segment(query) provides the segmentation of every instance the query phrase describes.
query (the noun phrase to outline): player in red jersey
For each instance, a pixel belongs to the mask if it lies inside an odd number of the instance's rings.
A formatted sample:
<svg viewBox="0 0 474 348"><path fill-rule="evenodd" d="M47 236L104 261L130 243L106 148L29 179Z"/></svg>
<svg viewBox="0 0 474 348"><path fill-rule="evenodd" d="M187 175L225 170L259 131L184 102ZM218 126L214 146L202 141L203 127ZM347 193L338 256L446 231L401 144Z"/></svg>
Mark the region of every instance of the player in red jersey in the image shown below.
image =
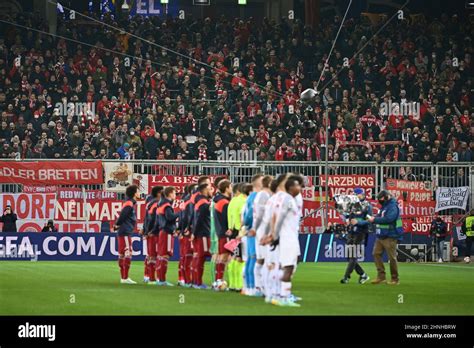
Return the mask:
<svg viewBox="0 0 474 348"><path fill-rule="evenodd" d="M191 202L191 197L197 186L196 184L191 184L185 187L185 193L183 197L183 201L180 206L179 229L180 233L178 238L179 242L179 259L178 282L178 286L190 287L192 279L191 270L191 266L193 254L190 238L190 234L188 216L188 206Z"/></svg>
<svg viewBox="0 0 474 348"><path fill-rule="evenodd" d="M206 256L210 256L210 199L212 196L212 185L205 183L198 186L198 193L195 197L194 212L191 241L194 249L192 266L193 274L193 288L200 289L209 289L202 281L204 269L204 265Z"/></svg>
<svg viewBox="0 0 474 348"><path fill-rule="evenodd" d="M232 235L232 231L228 227L228 214L227 210L229 202L232 197L232 185L230 181L225 179L218 181L218 192L213 199L214 203L214 221L216 237L218 238L217 257L215 271L215 281L223 280L226 266L230 255L230 252L224 247L226 243L230 241L230 236Z"/></svg>
<svg viewBox="0 0 474 348"><path fill-rule="evenodd" d="M114 226L114 230L117 231L118 249L119 258L118 261L121 273L121 284L137 284L133 280L129 278L129 271L131 264L132 253L133 253L131 237L135 228L137 219L136 210L136 201L140 198L138 188L135 184L127 187L126 194L127 199L124 203L118 219L117 220Z"/></svg>
<svg viewBox="0 0 474 348"><path fill-rule="evenodd" d="M145 267L144 282L148 283L149 281L154 282L156 281L155 273L156 264L156 260L157 240L152 233L151 233L155 224L156 218L156 209L161 199L162 192L163 190L163 186L156 186L152 188L151 195L147 197L146 204L146 210L144 222L142 231L143 237L146 241L147 245L147 255L145 258Z"/></svg>
<svg viewBox="0 0 474 348"><path fill-rule="evenodd" d="M190 197L186 204L184 211L182 213L183 225L186 227L182 230L183 238L179 241L184 243L183 249L185 256L184 264L185 284L186 287L191 287L193 283L193 275L194 273L192 268L193 256L194 253L193 244L191 240L194 221L194 208L196 196L200 193L199 192L196 187L202 184L206 184L211 186L211 179L207 176L200 176L197 182L197 185L193 184L189 191Z"/></svg>
<svg viewBox="0 0 474 348"><path fill-rule="evenodd" d="M166 275L169 257L173 255L174 243L176 228L176 222L180 214L174 212L172 205L176 197L176 189L171 186L164 188L164 196L158 206L156 212L157 218L156 223L158 226L159 231L158 240L158 255L157 270L158 280L157 285L173 286L174 285L166 281Z"/></svg>

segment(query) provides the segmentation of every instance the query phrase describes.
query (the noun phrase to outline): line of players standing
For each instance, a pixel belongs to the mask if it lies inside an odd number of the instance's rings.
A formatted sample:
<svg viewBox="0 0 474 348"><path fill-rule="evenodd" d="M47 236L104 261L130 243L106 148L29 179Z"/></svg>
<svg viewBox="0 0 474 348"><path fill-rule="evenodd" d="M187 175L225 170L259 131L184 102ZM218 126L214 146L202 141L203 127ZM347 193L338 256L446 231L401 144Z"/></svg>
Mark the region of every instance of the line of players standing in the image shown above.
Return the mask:
<svg viewBox="0 0 474 348"><path fill-rule="evenodd" d="M271 176L255 175L250 183L233 184L224 177L216 177L213 186L209 176L201 176L195 184L187 186L178 211L173 210L173 203L176 198L176 188L155 186L146 201L146 211L142 234L146 240L147 252L144 281L149 284L164 286L173 286L166 278L169 258L173 255L175 237L178 237L180 254L179 263L178 285L191 288L238 291L247 296L265 297L265 302L281 306L299 307L299 298L292 294L291 289L300 249L298 237L300 220L302 216L303 202L301 194L304 179L299 175L289 173L280 175L275 179ZM131 239L136 222L136 202L139 197L138 187L133 185L126 188L127 199L114 227L118 234L119 263L122 284L137 284L128 277L132 254ZM206 257L211 257L212 276L213 280L211 288L204 284L203 279Z"/></svg>

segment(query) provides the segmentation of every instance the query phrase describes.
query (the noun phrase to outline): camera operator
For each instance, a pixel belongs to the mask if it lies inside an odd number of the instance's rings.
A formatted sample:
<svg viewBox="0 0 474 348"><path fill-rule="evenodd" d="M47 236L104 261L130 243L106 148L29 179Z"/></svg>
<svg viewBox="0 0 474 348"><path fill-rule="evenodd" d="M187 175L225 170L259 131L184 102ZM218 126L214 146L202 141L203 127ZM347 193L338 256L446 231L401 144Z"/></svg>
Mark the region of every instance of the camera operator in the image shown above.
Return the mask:
<svg viewBox="0 0 474 348"><path fill-rule="evenodd" d="M439 215L436 215L431 223L430 232L431 238L433 236L436 247L438 262L441 263L443 262L443 243L445 240L447 233L447 224L443 221Z"/></svg>
<svg viewBox="0 0 474 348"><path fill-rule="evenodd" d="M354 212L349 214L347 218L348 228L348 236L346 244L351 246L350 248L346 248L348 255L348 263L344 277L339 281L343 284L347 284L353 271L355 270L359 276L359 284L363 284L370 279L358 262L357 260L362 255L358 255L358 251L362 250L362 245L364 245L371 224L366 219L367 215L372 215L372 207L370 203L365 201L366 197L365 190L361 188L355 188L354 192L358 197L363 208L360 212Z"/></svg>
<svg viewBox="0 0 474 348"><path fill-rule="evenodd" d="M0 218L0 222L2 222L3 223L2 232L17 232L16 222L17 220L17 214L13 213L12 209L10 205L6 205L3 215Z"/></svg>
<svg viewBox="0 0 474 348"><path fill-rule="evenodd" d="M55 227L54 222L51 218L45 225L43 228L41 232L58 232L58 229Z"/></svg>

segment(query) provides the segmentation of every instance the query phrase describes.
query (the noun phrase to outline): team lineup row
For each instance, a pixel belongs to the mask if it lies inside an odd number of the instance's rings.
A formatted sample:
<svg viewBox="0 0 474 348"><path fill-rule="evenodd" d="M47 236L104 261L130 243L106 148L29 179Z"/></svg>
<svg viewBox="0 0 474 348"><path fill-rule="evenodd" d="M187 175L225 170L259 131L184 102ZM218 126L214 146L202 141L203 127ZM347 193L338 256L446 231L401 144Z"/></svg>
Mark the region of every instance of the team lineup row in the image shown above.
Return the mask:
<svg viewBox="0 0 474 348"><path fill-rule="evenodd" d="M291 280L294 273L300 252L298 236L303 204L301 193L304 178L295 174L284 174L275 179L271 176L258 175L253 176L251 184L233 184L224 177L217 177L212 185L208 176L201 176L196 183L186 187L182 202L176 212L173 206L176 196L176 188L155 186L146 201L146 212L143 228L140 232L146 240L147 248L144 280L149 284L172 286L166 279L168 259L173 253L175 236L179 236L179 286L208 289L208 285L202 284L206 257L210 257L214 280L211 287L215 290L234 290L250 296L265 296L266 301L279 305L296 306L298 298L291 293ZM119 262L121 273L121 283L136 284L128 276L131 260L131 238L136 222L135 202L139 197L138 187L131 185L126 190L127 199L114 227L118 234Z"/></svg>
<svg viewBox="0 0 474 348"><path fill-rule="evenodd" d="M297 267L298 258L300 254L299 233L303 209L303 200L301 192L303 185L303 177L297 174L287 173L274 178L269 175L256 174L249 183L233 184L225 177L217 177L213 184L209 176L201 176L196 183L186 187L179 209L173 208L177 192L175 187L154 186L146 201L146 215L141 233L146 241L147 249L144 281L150 285L173 286L166 278L169 257L173 255L175 236L179 238L179 266L178 285L191 288L238 291L247 296L264 297L266 302L281 306L299 307L299 298L292 293L292 279ZM136 284L128 275L131 262L131 239L136 223L135 205L140 196L137 186L133 185L126 188L127 199L114 227L118 234L119 262L122 284ZM387 250L391 263L392 283L398 284L398 273L396 269L396 259L385 239L393 239L396 245L396 236L382 236L376 259L380 259L377 265L378 276L374 283L385 282L385 272L383 268L382 253ZM386 224L382 207L380 217L348 217L347 224L354 224L354 233L361 232L368 223ZM213 279L211 288L202 283L206 257L211 257L212 275ZM360 283L364 283L369 279L354 259L350 261L344 280L355 270L361 277ZM378 198L386 201L384 206L389 207L392 200L388 196ZM362 200L365 195L362 191L359 195Z"/></svg>

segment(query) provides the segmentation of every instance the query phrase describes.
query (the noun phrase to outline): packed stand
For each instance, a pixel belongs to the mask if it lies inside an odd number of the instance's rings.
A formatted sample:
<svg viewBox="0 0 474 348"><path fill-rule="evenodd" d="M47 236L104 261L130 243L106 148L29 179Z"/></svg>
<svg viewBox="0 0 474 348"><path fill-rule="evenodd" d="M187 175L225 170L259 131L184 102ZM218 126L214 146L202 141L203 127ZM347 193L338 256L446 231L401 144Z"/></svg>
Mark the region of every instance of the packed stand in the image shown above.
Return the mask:
<svg viewBox="0 0 474 348"><path fill-rule="evenodd" d="M73 22L58 18L57 34L74 40L67 40L4 24L0 41L0 154L1 158L144 159L217 160L224 150L256 151L258 160L295 161L325 160L326 127L323 112L329 112L329 161L409 161L473 161L474 137L472 83L472 47L473 18L443 15L440 19L418 19L411 21L394 21L372 39L381 24L373 26L363 17L346 21L333 54L318 86L318 81L341 18L323 18L319 28L312 29L304 25L301 20L276 22L220 18L200 20L188 16L186 20L135 17L129 20L116 21L108 15L101 20L125 31L115 30L77 16ZM420 102L419 115L398 115L392 110L385 112L380 103L397 102ZM47 32L48 24L36 15L24 14L9 21ZM317 86L321 93L311 105L299 102L299 95L305 88ZM342 67L347 56L350 67ZM140 40L126 33L132 33L146 40ZM177 51L180 55L150 43Z"/></svg>

